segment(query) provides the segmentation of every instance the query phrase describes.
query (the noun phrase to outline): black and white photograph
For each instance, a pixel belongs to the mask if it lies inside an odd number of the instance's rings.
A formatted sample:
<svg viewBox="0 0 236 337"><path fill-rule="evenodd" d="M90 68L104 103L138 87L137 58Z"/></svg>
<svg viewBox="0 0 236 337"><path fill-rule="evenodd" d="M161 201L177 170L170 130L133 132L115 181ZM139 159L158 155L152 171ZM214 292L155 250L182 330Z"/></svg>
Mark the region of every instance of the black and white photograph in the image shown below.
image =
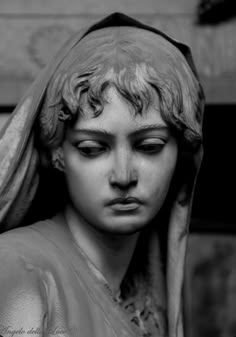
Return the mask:
<svg viewBox="0 0 236 337"><path fill-rule="evenodd" d="M236 236L235 195L236 55L236 9L232 0L0 0L0 337L236 337Z"/></svg>

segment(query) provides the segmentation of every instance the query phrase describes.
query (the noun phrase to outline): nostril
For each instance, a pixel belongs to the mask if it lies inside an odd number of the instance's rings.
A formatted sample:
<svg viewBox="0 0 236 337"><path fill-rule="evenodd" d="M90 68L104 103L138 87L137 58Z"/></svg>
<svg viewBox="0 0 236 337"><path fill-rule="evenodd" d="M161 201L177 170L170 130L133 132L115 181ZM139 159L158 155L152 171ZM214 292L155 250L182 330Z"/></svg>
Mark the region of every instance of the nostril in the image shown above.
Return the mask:
<svg viewBox="0 0 236 337"><path fill-rule="evenodd" d="M121 190L126 190L136 186L138 181L136 177L132 177L134 178L123 179L119 179L115 178L110 180L110 184L114 187L119 188Z"/></svg>
<svg viewBox="0 0 236 337"><path fill-rule="evenodd" d="M126 155L126 156L120 154L120 155L117 159L111 172L110 179L110 184L114 187L116 187L123 190L126 190L136 185L138 181L138 173L136 169L133 166L131 162L132 161L130 157Z"/></svg>

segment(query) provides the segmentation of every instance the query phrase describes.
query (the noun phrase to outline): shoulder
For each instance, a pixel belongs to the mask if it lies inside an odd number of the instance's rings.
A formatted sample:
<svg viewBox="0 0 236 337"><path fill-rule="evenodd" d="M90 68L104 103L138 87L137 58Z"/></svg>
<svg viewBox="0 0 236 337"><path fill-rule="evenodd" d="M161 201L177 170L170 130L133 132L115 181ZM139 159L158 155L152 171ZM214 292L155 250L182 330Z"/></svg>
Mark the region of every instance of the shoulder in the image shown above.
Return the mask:
<svg viewBox="0 0 236 337"><path fill-rule="evenodd" d="M44 282L40 278L40 276L30 263L29 265L24 259L24 256L18 253L17 250L13 250L10 246L6 246L7 240L2 245L2 240L0 240L0 296L1 300L0 311L0 326L11 326L12 328L19 329L22 324L26 327L37 324L40 328L47 311L46 291Z"/></svg>
<svg viewBox="0 0 236 337"><path fill-rule="evenodd" d="M9 288L15 284L25 284L27 289L34 287L35 289L39 287L39 280L41 276L43 261L44 260L43 256L47 256L47 252L50 250L48 246L47 241L37 230L38 226L43 226L47 223L42 222L28 227L17 228L6 232L0 235L0 291L2 284L7 285Z"/></svg>
<svg viewBox="0 0 236 337"><path fill-rule="evenodd" d="M27 290L31 287L39 289L42 285L46 277L46 273L51 271L56 259L60 260L56 247L53 244L47 237L47 232L43 229L48 227L48 221L43 221L30 226L13 229L0 235L0 282L5 284L9 281L10 283L27 284Z"/></svg>
<svg viewBox="0 0 236 337"><path fill-rule="evenodd" d="M40 280L49 280L45 283L50 283L55 278L59 280L62 274L68 274L68 268L70 268L70 256L73 245L71 243L71 236L63 222L59 219L47 220L38 222L29 226L14 229L6 232L0 235L0 273L2 272L6 273L5 265L17 265L16 272L20 272L19 268L33 274L37 275ZM11 272L8 269L8 274Z"/></svg>
<svg viewBox="0 0 236 337"><path fill-rule="evenodd" d="M1 252L6 251L10 251L8 252L12 255L24 255L24 257L26 253L29 253L35 249L37 250L38 244L38 236L36 231L32 230L32 226L28 227L22 227L13 229L6 232L0 235L0 255L1 257Z"/></svg>
<svg viewBox="0 0 236 337"><path fill-rule="evenodd" d="M26 264L32 264L39 267L46 267L48 263L54 259L59 257L60 252L56 244L58 236L63 236L60 232L60 227L54 221L48 220L44 220L46 221L41 221L26 227L15 228L0 235L0 258L4 252L8 252L8 256L13 258L13 256L25 261Z"/></svg>
<svg viewBox="0 0 236 337"><path fill-rule="evenodd" d="M29 324L29 328L33 326L41 328L48 311L48 290L50 286L51 275L56 273L57 266L61 261L60 253L52 240L52 236L57 231L57 224L52 221L42 221L29 226L18 228L8 231L0 235L0 296L1 300L0 311L0 327L9 325L14 326L17 330L24 322L24 326L27 327L25 317L27 317Z"/></svg>

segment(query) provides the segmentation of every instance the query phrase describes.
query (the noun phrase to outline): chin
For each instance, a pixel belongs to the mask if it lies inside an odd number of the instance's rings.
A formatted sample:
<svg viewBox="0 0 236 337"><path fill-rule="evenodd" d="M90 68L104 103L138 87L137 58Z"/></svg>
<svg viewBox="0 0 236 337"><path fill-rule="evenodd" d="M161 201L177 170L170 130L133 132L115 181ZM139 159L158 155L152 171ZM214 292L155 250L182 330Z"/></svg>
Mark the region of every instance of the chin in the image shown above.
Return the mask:
<svg viewBox="0 0 236 337"><path fill-rule="evenodd" d="M148 221L144 221L140 219L113 219L112 221L107 224L105 223L99 226L99 230L103 232L108 234L119 235L131 235L137 233L141 231L147 226L149 222Z"/></svg>

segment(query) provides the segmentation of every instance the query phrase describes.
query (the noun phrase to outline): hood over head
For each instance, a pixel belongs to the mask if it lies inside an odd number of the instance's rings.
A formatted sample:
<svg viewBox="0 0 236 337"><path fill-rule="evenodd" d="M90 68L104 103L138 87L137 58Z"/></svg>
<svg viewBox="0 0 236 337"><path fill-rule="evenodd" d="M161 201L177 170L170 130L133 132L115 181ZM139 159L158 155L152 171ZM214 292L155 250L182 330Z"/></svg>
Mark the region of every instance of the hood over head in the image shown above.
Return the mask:
<svg viewBox="0 0 236 337"><path fill-rule="evenodd" d="M204 104L204 96L190 52L187 46L172 39L157 29L145 25L123 14L115 13L90 27L75 34L61 49L49 65L44 69L15 109L0 134L0 211L1 231L9 230L33 219L37 221L44 217L43 208L47 206L41 202L48 188L43 187L44 180L48 173L56 176L54 167L61 168L60 145L64 136L65 124L74 118L78 112L81 93L88 89L88 83L93 84L94 90L88 96L96 114L102 111L102 93L95 89L105 87L110 80L119 92L120 83L129 83L128 91L136 98L137 92L145 98L144 82L132 82L132 78L141 78L152 85L158 91L162 116L177 134L179 148L179 156L171 187L163 208L148 228L143 231L130 266L122 285L124 306L134 305L136 311L150 310L154 328L163 336L178 337L183 337L182 304L182 288L187 236L195 183L202 157L202 123ZM137 100L136 108L139 113L144 108L145 100ZM51 195L57 208L61 201L55 199L58 192ZM50 189L55 192L57 186L52 183ZM35 209L40 211L35 217ZM50 203L49 208L54 209ZM158 77L159 83L155 82Z"/></svg>

